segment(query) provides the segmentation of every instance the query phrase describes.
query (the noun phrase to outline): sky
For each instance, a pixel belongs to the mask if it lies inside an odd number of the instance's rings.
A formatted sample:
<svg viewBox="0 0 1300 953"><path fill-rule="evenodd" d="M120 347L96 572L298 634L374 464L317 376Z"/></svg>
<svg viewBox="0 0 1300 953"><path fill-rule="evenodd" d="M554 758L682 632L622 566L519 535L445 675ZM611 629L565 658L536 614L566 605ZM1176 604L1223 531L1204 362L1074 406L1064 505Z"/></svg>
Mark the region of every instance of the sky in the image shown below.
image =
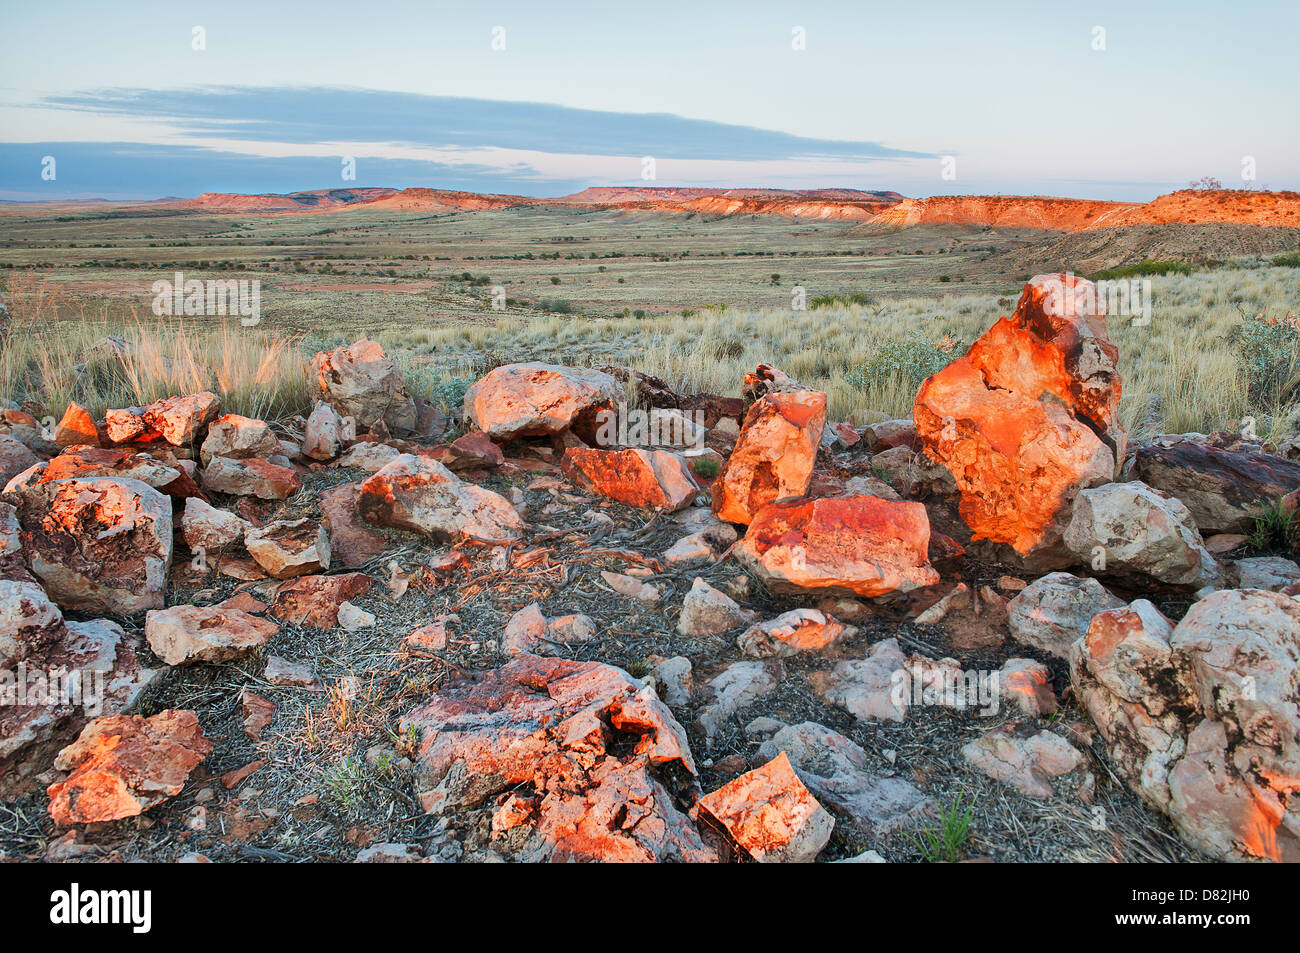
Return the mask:
<svg viewBox="0 0 1300 953"><path fill-rule="evenodd" d="M428 187L555 197L595 185L887 189L918 197L939 194L1042 194L1143 201L1209 175L1232 187L1300 189L1300 133L1294 89L1300 2L1134 2L772 2L616 3L416 2L80 2L4 0L0 72L0 199L189 197L206 191L271 192L361 186Z"/></svg>

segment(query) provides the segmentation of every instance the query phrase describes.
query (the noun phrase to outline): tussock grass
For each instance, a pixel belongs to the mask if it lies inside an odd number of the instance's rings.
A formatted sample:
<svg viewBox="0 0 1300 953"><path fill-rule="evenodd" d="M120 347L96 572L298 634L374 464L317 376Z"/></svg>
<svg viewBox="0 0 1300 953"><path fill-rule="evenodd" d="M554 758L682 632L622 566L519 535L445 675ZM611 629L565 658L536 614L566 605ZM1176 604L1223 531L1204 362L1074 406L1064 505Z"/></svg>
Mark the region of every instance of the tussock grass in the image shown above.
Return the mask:
<svg viewBox="0 0 1300 953"><path fill-rule="evenodd" d="M270 419L301 410L308 404L306 360L297 338L242 327L236 319L158 319L132 312L116 321L82 312L78 303L68 301L46 280L30 274L12 277L5 296L14 320L7 340L0 348L0 397L58 416L74 400L98 415L110 408L141 406L166 396L209 390L221 396L226 411Z"/></svg>

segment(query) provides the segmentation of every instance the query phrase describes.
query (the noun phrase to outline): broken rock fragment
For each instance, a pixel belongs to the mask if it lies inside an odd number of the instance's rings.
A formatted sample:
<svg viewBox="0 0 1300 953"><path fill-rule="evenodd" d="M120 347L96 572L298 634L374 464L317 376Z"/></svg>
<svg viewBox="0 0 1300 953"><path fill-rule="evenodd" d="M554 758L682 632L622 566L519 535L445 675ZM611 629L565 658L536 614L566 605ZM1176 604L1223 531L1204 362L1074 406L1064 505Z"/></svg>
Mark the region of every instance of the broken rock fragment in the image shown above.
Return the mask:
<svg viewBox="0 0 1300 953"><path fill-rule="evenodd" d="M361 483L357 504L359 513L374 525L410 530L435 539L459 541L505 542L519 537L523 531L523 521L510 503L498 494L461 480L439 462L405 453Z"/></svg>
<svg viewBox="0 0 1300 953"><path fill-rule="evenodd" d="M737 778L699 800L699 812L719 824L753 860L763 863L806 863L814 861L830 837L835 823L795 773L786 754L782 752L766 764Z"/></svg>
<svg viewBox="0 0 1300 953"><path fill-rule="evenodd" d="M22 530L23 548L32 571L39 579L61 608L118 615L131 615L162 606L167 574L172 558L172 508L167 496L139 481L126 479L90 478L52 481L27 488L19 494L18 515Z"/></svg>
<svg viewBox="0 0 1300 953"><path fill-rule="evenodd" d="M263 526L249 528L245 533L245 545L249 553L266 572L274 578L282 579L323 572L330 566L330 543L324 528L316 521L305 517L295 520L269 523Z"/></svg>
<svg viewBox="0 0 1300 953"><path fill-rule="evenodd" d="M633 448L622 450L604 450L573 447L566 450L561 465L566 475L582 488L632 506L658 507L671 511L680 510L691 503L698 491L686 465L680 456L670 451Z"/></svg>
<svg viewBox="0 0 1300 953"><path fill-rule="evenodd" d="M116 715L99 718L87 725L74 743L60 751L54 767L71 775L48 788L49 810L56 822L63 824L109 821L135 816L180 792L190 772L212 752L212 744L204 737L194 711L167 710L150 717Z"/></svg>
<svg viewBox="0 0 1300 953"><path fill-rule="evenodd" d="M181 665L196 662L220 663L243 657L259 649L278 633L279 627L274 623L237 609L212 606L179 605L170 608L150 611L146 616L145 635L153 651L169 665Z"/></svg>
<svg viewBox="0 0 1300 953"><path fill-rule="evenodd" d="M759 512L734 550L737 559L776 592L825 590L868 597L908 591L938 583L939 575L928 563L930 528L924 505L914 502L896 502L868 496L798 500L771 504Z"/></svg>
<svg viewBox="0 0 1300 953"><path fill-rule="evenodd" d="M675 796L696 796L695 766L682 729L649 687L639 685L619 669L603 664L523 655L499 668L447 684L402 720L401 729L419 733L415 772L417 799L426 812L436 813L477 808L501 792L536 793L536 807L522 813L517 822L528 830L519 859L627 862L712 860L713 856L690 821L675 805Z"/></svg>

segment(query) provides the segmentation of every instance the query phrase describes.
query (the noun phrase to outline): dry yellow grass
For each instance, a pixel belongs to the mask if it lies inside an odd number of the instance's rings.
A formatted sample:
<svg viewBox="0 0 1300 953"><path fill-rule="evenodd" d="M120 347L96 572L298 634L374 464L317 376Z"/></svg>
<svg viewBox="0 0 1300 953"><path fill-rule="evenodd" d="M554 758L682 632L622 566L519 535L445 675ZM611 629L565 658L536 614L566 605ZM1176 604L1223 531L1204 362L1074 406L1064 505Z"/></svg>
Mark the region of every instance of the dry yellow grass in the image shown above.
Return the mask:
<svg viewBox="0 0 1300 953"><path fill-rule="evenodd" d="M857 387L845 377L872 357L884 343L919 333L937 343L948 333L968 344L1015 305L1011 298L982 295L898 298L867 306L854 305L805 311L702 309L689 314L632 319L588 319L554 315L528 320L508 318L494 324L461 325L390 335L387 345L409 347L448 367L465 367L484 353L506 360L540 359L561 362L621 362L666 379L677 391L737 394L744 373L761 362L774 364L806 385L827 391L831 417L862 422L909 415L917 386L903 374L880 374ZM1262 437L1295 431L1299 409L1293 404L1262 406L1251 403L1244 371L1229 334L1248 316L1294 317L1300 297L1300 270L1272 268L1223 269L1152 279L1153 309L1151 324L1136 328L1125 318L1111 318L1109 331L1119 350L1124 393L1120 416L1129 429L1139 426L1159 397L1163 432L1206 431L1239 425L1243 417L1254 417Z"/></svg>
<svg viewBox="0 0 1300 953"><path fill-rule="evenodd" d="M198 319L188 324L179 320L144 318L134 313L114 321L84 313L79 320L66 317L79 306L62 299L55 285L31 273L11 277L6 296L13 320L7 342L0 349L0 396L20 404L28 403L57 416L73 399L97 415L112 407L140 406L165 396L209 390L221 396L226 410L251 416L272 418L303 409L307 401L305 359L295 338L242 327L237 320Z"/></svg>
<svg viewBox="0 0 1300 953"><path fill-rule="evenodd" d="M598 318L553 314L392 330L377 337L406 373L415 395L453 401L457 384L496 363L539 359L560 363L622 363L664 378L678 391L736 394L745 372L759 363L773 363L805 384L828 392L830 416L862 423L909 415L917 383L909 368L873 373L860 383L847 378L888 344L919 336L937 343L947 334L968 345L1014 305L1014 298L987 293L939 297L906 297L805 311L729 309L721 306L643 318ZM129 316L67 318L67 305L48 282L30 274L11 276L7 297L15 320L8 346L0 350L0 398L38 403L56 415L73 398L98 414L109 407L138 405L168 394L214 389L230 411L271 418L307 409L305 366L315 348L299 337L243 328L236 322L204 319L188 324ZM1251 416L1261 436L1276 437L1296 430L1300 411L1293 402L1262 405L1250 396L1242 363L1229 335L1247 316L1294 317L1300 300L1300 270L1270 267L1221 269L1153 279L1153 321L1143 328L1113 317L1109 332L1119 348L1124 390L1121 417L1126 426L1149 436L1151 407L1159 406L1158 428L1166 432L1206 431L1236 426ZM127 341L125 350L101 344L110 331ZM1300 364L1294 364L1292 395L1300 388ZM342 327L330 329L333 336L349 335Z"/></svg>

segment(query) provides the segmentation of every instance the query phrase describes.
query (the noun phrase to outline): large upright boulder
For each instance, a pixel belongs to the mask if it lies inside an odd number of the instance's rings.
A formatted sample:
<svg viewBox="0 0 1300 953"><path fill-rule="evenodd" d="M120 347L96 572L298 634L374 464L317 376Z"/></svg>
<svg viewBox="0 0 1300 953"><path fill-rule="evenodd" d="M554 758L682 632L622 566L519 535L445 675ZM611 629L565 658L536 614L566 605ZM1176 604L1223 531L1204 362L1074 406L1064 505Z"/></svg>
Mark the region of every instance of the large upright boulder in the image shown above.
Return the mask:
<svg viewBox="0 0 1300 953"><path fill-rule="evenodd" d="M759 511L734 551L737 559L775 591L792 592L822 590L874 597L897 591L904 593L939 582L939 575L928 563L930 528L924 505L914 502L890 501L869 495L837 498L805 499L770 504Z"/></svg>
<svg viewBox="0 0 1300 953"><path fill-rule="evenodd" d="M1096 723L1118 774L1147 802L1168 815L1183 836L1197 848L1218 859L1300 860L1300 806L1296 798L1300 763L1300 600L1264 590L1219 590L1196 602L1176 627L1145 599L1098 614L1071 652L1071 675L1076 695Z"/></svg>
<svg viewBox="0 0 1300 953"><path fill-rule="evenodd" d="M1039 275L1027 284L1012 317L999 320L960 358L921 384L912 412L924 451L950 469L962 494L960 513L975 537L1008 544L1023 556L1064 564L1066 557L1058 545L1077 492L1113 479L1117 460L1122 460L1128 440L1116 416L1122 386L1116 367L1117 350L1108 339L1104 312L1091 282L1065 275Z"/></svg>
<svg viewBox="0 0 1300 953"><path fill-rule="evenodd" d="M776 500L804 496L808 490L826 418L826 394L803 389L791 391L768 391L750 407L735 447L714 483L712 509L720 519L735 523L749 524L761 508Z"/></svg>
<svg viewBox="0 0 1300 953"><path fill-rule="evenodd" d="M138 480L98 477L50 481L28 487L19 492L17 507L26 561L54 600L64 609L127 616L163 606L167 573L171 563L173 530L171 501L161 493Z"/></svg>
<svg viewBox="0 0 1300 953"><path fill-rule="evenodd" d="M416 425L415 404L407 390L400 371L384 354L379 342L363 339L351 345L317 353L310 364L309 390L313 399L327 401L343 418L351 418L357 432L369 429L380 421L392 432L412 432Z"/></svg>
<svg viewBox="0 0 1300 953"><path fill-rule="evenodd" d="M467 390L464 400L465 417L494 440L503 441L525 436L556 434L571 429L594 436L600 412L610 412L625 395L624 387L609 374L591 368L573 367L529 362L498 366Z"/></svg>
<svg viewBox="0 0 1300 953"><path fill-rule="evenodd" d="M375 525L410 530L436 539L457 541L502 542L522 536L523 521L513 506L499 494L462 481L441 464L425 457L403 454L365 480L359 488L357 507L363 518Z"/></svg>

